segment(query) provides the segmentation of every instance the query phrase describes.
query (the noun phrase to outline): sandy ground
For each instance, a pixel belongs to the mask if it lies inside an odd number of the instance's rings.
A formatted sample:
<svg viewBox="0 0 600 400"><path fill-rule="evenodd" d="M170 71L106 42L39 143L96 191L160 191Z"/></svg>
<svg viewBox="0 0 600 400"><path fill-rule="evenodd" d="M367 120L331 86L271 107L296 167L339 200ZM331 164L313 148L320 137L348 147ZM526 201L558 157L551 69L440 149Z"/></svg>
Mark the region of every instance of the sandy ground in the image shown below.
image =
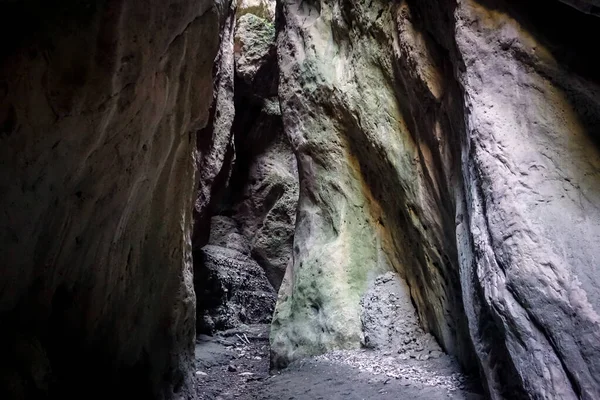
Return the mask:
<svg viewBox="0 0 600 400"><path fill-rule="evenodd" d="M480 400L484 398L474 382L460 372L455 362L448 357L425 360L408 359L404 360L392 354L380 351L364 350L336 352L294 363L284 370L273 374L269 373L268 325L255 325L235 330L226 331L213 337L199 336L196 348L198 391L200 399L213 400L239 399L290 400L360 400L367 399L398 400L427 400L450 399Z"/></svg>

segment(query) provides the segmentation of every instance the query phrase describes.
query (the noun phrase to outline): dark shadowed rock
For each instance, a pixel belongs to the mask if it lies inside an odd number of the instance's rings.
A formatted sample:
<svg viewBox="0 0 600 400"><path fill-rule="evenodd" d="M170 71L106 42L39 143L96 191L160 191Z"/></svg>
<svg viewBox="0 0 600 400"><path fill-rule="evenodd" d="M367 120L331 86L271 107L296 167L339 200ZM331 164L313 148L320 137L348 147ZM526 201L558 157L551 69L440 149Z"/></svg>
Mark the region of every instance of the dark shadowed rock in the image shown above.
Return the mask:
<svg viewBox="0 0 600 400"><path fill-rule="evenodd" d="M200 259L196 260L198 272L195 277L195 285L198 298L198 330L202 333L212 333L237 327L242 324L257 324L270 322L276 299L276 292L270 284L263 269L250 257L251 246L247 238L239 232L236 221L230 218L219 216L212 219L210 240L208 244L202 248Z"/></svg>
<svg viewBox="0 0 600 400"><path fill-rule="evenodd" d="M212 65L218 49L220 24L226 2L204 0L63 2L5 1L0 4L1 39L0 60L0 203L2 214L0 228L0 336L0 399L80 398L133 398L158 399L194 396L192 371L194 332L195 297L192 282L191 240L194 171L195 131L207 124L212 88Z"/></svg>
<svg viewBox="0 0 600 400"><path fill-rule="evenodd" d="M283 130L277 92L278 78L275 48L275 31L272 19L255 14L252 7L243 3L238 5L235 27L222 48L222 54L217 64L219 73L226 77L226 81L217 80L220 96L215 97L213 123L210 128L213 136L231 139L229 151L224 144L213 147L213 153L221 156L206 159L208 165L219 166L218 179L211 180L201 179L198 205L204 210L196 222L197 228L199 246L205 244L210 231L210 245L214 245L215 231L223 229L224 220L236 233L218 247L234 249L244 254L244 264L235 255L207 246L196 254L196 290L206 290L203 277L210 276L210 287L231 286L232 274L242 274L253 282L262 282L266 273L269 285L278 290L291 256L298 191L296 161ZM213 301L224 306L217 312L214 305L200 306L198 310L199 329L208 331L230 328L244 321L237 311L224 311L231 299L221 290L212 290ZM268 311L259 322L269 320L273 309L268 300L263 308ZM232 258L230 267L222 275L219 271L229 254ZM221 262L203 262L216 251L220 253ZM208 215L214 215L212 227L205 221ZM255 266L261 266L264 272L256 271ZM232 272L239 266L240 272ZM240 297L237 301L246 301Z"/></svg>

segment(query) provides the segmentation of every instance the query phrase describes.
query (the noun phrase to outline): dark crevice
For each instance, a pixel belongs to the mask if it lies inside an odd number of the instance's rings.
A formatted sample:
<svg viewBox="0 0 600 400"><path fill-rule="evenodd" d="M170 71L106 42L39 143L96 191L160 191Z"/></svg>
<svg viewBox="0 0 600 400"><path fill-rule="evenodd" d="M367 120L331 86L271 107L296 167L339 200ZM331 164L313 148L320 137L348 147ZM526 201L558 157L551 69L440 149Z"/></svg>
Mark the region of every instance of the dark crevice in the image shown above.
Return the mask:
<svg viewBox="0 0 600 400"><path fill-rule="evenodd" d="M212 189L210 203L204 208L202 220L196 216L196 233L194 257L195 270L194 283L197 295L197 332L211 334L235 328L240 324L270 323L277 289L281 283L285 267L281 266L291 249L289 226L286 204L292 182L284 182L278 174L279 169L287 167L281 163L287 158L294 158L283 134L283 123L278 107L278 70L275 42L265 48L260 47L273 31L272 23L246 10L237 14L237 28L234 44L236 63L232 90L234 113L230 132L232 143L225 158L223 170L211 185ZM248 48L256 39L259 49L266 49L259 59L253 58L251 66L238 64ZM215 128L210 124L202 135L210 139ZM204 149L212 144L207 139L199 145ZM217 109L211 112L211 120L221 111ZM242 37L248 30L250 26L252 32ZM226 69L234 66L221 66Z"/></svg>

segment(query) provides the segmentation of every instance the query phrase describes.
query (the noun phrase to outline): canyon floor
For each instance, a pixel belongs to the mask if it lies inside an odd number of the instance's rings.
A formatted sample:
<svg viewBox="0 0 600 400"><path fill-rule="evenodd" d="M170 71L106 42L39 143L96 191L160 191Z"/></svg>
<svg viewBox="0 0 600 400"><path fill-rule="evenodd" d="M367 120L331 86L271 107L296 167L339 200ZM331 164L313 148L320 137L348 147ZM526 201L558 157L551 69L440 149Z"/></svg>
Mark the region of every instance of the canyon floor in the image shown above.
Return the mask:
<svg viewBox="0 0 600 400"><path fill-rule="evenodd" d="M269 372L269 356L268 325L253 325L223 332L212 336L199 336L196 346L196 356L199 398L205 400L248 399L261 399L268 400L369 399L396 400L400 399L423 400L452 399L477 400L483 398L476 382L461 373L455 361L448 357L424 360L402 359L388 352L369 350L339 351L293 363L283 371Z"/></svg>

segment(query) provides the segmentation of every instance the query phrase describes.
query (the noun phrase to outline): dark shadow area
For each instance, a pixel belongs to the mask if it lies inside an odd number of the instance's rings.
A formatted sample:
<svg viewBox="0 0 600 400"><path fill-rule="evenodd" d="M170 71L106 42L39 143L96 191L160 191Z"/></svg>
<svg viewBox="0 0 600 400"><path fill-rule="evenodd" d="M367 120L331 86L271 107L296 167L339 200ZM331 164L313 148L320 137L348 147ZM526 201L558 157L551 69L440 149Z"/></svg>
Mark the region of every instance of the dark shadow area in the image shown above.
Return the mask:
<svg viewBox="0 0 600 400"><path fill-rule="evenodd" d="M85 295L76 289L69 289L64 285L59 286L53 296L50 304L43 304L41 296L41 283L39 282L29 291L29 297L11 312L0 315L0 398L8 400L79 399L84 398L98 400L107 398L122 399L141 398L152 399L158 383L149 381L150 359L149 354L142 355L135 364L128 364L115 358L115 349L102 340L92 342L82 339L87 337L79 308L80 302L85 301ZM40 313L31 313L33 307L46 310L48 318L44 320Z"/></svg>
<svg viewBox="0 0 600 400"><path fill-rule="evenodd" d="M0 3L0 63L7 57L33 44L40 44L44 47L52 46L52 39L55 33L59 31L62 33L75 32L79 29L88 27L95 17L105 5L107 0L5 0Z"/></svg>
<svg viewBox="0 0 600 400"><path fill-rule="evenodd" d="M201 215L196 211L194 243L194 285L197 297L197 333L213 335L246 324L270 324L278 289L286 269L280 265L287 256L286 239L290 248L293 235L283 199L290 190L278 174L287 153L278 98L278 70L275 43L267 44L266 52L258 59L253 52L244 66L244 72L239 72L237 63L246 49L244 39L250 43L257 38L245 28L237 33L234 40L236 62L233 89L233 103L235 110L230 132L216 132L212 120L221 110L212 109L210 125L198 134L200 152L207 152L212 144L210 138L216 135L230 134L232 145L228 148L222 169L212 184L210 202ZM238 18L238 23L256 24L263 34L272 26L268 20L244 11ZM221 65L223 72L234 66Z"/></svg>
<svg viewBox="0 0 600 400"><path fill-rule="evenodd" d="M551 52L560 68L554 69L533 65L537 72L546 77L562 89L579 116L592 140L600 149L600 58L592 54L600 34L600 17L582 12L558 0L549 1L537 0L522 1L514 0L477 0L481 5L487 8L507 13L516 20L546 48ZM527 55L517 53L514 57L519 57L527 64L532 64Z"/></svg>

